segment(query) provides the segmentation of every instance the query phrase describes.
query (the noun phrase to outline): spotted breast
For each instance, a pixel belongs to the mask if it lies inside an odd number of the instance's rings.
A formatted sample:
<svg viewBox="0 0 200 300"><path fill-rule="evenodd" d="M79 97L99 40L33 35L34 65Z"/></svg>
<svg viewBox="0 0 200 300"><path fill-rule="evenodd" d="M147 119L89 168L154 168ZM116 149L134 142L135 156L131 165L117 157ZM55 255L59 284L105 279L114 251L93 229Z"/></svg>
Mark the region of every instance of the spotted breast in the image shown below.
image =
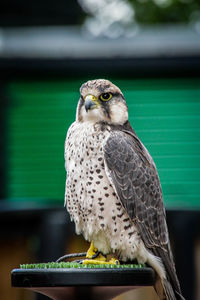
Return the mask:
<svg viewBox="0 0 200 300"><path fill-rule="evenodd" d="M86 240L90 241L93 240L96 247L104 254L115 253L123 260L132 259L136 257L139 248L140 240L136 230L128 215L124 209L116 194L111 181L106 172L103 149L104 145L111 134L111 130L109 125L103 126L89 122L82 123L74 122L69 129L65 144L65 155L67 176L65 197L65 201L72 220L75 222L77 234L83 234ZM146 259L142 258L142 262Z"/></svg>

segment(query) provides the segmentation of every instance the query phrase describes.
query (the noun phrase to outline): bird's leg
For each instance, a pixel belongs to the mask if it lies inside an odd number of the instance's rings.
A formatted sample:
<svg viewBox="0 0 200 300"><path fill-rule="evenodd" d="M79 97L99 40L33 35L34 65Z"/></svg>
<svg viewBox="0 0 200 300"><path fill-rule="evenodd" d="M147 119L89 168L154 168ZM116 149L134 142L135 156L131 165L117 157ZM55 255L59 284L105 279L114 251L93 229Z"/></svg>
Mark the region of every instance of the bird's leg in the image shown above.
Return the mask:
<svg viewBox="0 0 200 300"><path fill-rule="evenodd" d="M94 245L93 241L92 241L86 255L86 258L93 259L94 259L98 256L99 252L97 248L94 247Z"/></svg>
<svg viewBox="0 0 200 300"><path fill-rule="evenodd" d="M84 261L89 261L91 263L93 261L106 261L106 257L100 252L99 252L97 248L94 247L94 245L93 241L92 241L86 255L86 260L83 260L84 264L86 262Z"/></svg>
<svg viewBox="0 0 200 300"><path fill-rule="evenodd" d="M105 257L101 252L99 252L97 248L94 247L94 244L92 240L90 247L87 252L86 257L87 258L82 261L82 264L98 264L119 264L119 261L117 259L113 258L111 258L107 263L106 259L106 255Z"/></svg>

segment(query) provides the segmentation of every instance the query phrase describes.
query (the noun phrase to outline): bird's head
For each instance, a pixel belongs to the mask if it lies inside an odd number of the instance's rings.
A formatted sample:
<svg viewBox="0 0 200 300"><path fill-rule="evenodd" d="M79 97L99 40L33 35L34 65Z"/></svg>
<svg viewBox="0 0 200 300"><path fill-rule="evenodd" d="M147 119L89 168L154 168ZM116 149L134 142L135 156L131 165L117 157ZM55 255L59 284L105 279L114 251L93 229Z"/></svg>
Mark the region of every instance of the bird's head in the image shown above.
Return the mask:
<svg viewBox="0 0 200 300"><path fill-rule="evenodd" d="M105 122L110 124L119 125L123 125L128 119L128 111L126 102L122 93L120 89L110 81L103 79L99 79L97 80L92 80L88 81L81 86L80 91L80 97L77 108L76 120L80 122L90 121L95 123L98 122Z"/></svg>

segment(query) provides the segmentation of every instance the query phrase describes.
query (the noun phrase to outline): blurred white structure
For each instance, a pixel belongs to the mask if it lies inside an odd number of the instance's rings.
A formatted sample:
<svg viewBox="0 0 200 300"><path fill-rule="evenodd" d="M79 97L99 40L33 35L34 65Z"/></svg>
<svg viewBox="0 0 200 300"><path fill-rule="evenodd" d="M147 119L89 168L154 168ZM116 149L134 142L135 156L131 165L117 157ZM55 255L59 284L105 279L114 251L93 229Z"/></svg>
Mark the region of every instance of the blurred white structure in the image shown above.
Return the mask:
<svg viewBox="0 0 200 300"><path fill-rule="evenodd" d="M82 8L88 15L84 24L84 29L92 35L96 37L97 36L105 36L111 38L117 38L120 36L132 36L136 32L137 26L134 20L134 9L127 0L77 0Z"/></svg>

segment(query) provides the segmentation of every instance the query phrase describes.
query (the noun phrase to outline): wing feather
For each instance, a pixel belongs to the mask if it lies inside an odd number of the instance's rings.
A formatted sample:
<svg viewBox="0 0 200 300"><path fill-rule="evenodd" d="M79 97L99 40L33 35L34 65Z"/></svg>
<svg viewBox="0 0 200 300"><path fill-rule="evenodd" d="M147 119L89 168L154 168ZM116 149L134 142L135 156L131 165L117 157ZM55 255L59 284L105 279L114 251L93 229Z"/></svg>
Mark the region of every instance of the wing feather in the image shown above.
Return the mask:
<svg viewBox="0 0 200 300"><path fill-rule="evenodd" d="M149 153L134 133L126 130L114 130L104 146L104 156L106 168L109 177L117 194L129 216L139 230L142 239L146 247L155 255L161 258L171 282L177 292L180 292L180 288L176 274L169 242L165 210L163 203L162 192L159 177L154 163Z"/></svg>
<svg viewBox="0 0 200 300"><path fill-rule="evenodd" d="M118 195L129 216L138 226L142 226L144 230L143 233L144 237L149 235L149 230L152 234L151 241L145 238L144 239L145 245L150 248L159 242L160 247L168 244L168 235L165 217L165 211L162 199L162 193L159 178L153 161L144 146L142 150L142 143L139 147L131 135L129 135L125 132L114 132L107 141L104 147L104 156L106 165Z"/></svg>

